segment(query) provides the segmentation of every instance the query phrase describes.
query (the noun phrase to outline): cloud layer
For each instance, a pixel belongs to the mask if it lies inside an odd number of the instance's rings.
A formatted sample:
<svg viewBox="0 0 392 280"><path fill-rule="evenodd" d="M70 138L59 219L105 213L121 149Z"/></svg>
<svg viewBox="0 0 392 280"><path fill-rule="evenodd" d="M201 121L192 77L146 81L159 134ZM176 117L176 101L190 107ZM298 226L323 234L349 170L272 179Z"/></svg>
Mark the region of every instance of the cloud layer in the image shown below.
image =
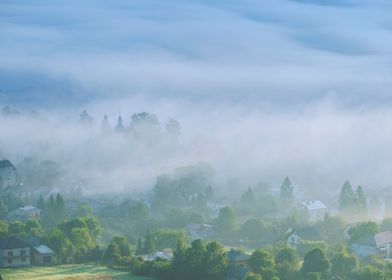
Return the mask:
<svg viewBox="0 0 392 280"><path fill-rule="evenodd" d="M53 122L41 126L34 121L11 122L2 120L1 155L17 160L38 149L47 138L57 148L48 152L47 157L62 158L62 153L75 156L76 166L84 166L84 158L77 156L81 149L90 147L90 135L73 127L78 112L85 107L99 120L107 112L113 125L120 111L127 118L134 112L147 111L155 113L163 120L173 116L183 124L182 146L173 150L157 150L140 159L140 154L125 154L121 143L118 149L99 144L93 147L102 151L94 161L112 160L113 155L129 156L117 162L110 172L109 181L129 173L135 186L153 182L156 175L180 165L205 160L211 162L222 175L241 178L244 184L263 180L277 182L289 174L300 184L307 186L339 187L346 179L370 186L383 186L391 184L392 111L388 108L392 100L392 5L389 0L270 0L218 1L208 0L174 1L165 0L115 1L91 0L84 1L70 0L51 1L47 0L2 0L0 6L0 104L10 103L23 107L37 107L45 110ZM91 167L91 174L103 173L101 165ZM94 156L94 148L85 153ZM60 132L52 136L54 127Z"/></svg>

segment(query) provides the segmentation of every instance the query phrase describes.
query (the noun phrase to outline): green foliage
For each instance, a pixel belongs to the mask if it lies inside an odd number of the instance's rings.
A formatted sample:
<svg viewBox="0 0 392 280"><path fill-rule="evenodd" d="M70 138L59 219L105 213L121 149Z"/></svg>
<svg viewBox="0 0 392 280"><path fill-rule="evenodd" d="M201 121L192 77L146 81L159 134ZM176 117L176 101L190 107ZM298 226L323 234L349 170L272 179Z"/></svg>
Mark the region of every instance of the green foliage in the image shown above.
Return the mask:
<svg viewBox="0 0 392 280"><path fill-rule="evenodd" d="M104 254L103 259L107 262L114 264L124 265L127 260L128 259L123 259L127 257L129 258L131 256L131 252L128 240L125 236L115 236L111 241L106 250Z"/></svg>
<svg viewBox="0 0 392 280"><path fill-rule="evenodd" d="M192 243L190 248L185 249L185 248L182 242L179 243L175 252L173 263L173 270L172 272L176 279L180 279L199 280L199 279L214 280L225 279L225 274L228 263L226 251L222 245L214 241L206 243L200 240L194 240Z"/></svg>
<svg viewBox="0 0 392 280"><path fill-rule="evenodd" d="M250 274L249 272L243 280L263 280L262 276L259 274L255 274L257 273L250 272Z"/></svg>
<svg viewBox="0 0 392 280"><path fill-rule="evenodd" d="M351 217L362 218L366 216L367 212L367 208L366 197L363 188L360 186L358 186L354 194L354 192L351 184L347 180L342 187L340 195L340 205L339 207L341 214L351 216Z"/></svg>
<svg viewBox="0 0 392 280"><path fill-rule="evenodd" d="M299 258L296 252L293 248L286 246L284 247L278 251L275 257L275 261L276 263L287 262L294 265L298 264L299 260Z"/></svg>
<svg viewBox="0 0 392 280"><path fill-rule="evenodd" d="M260 219L250 219L245 222L240 228L241 236L247 238L251 240L261 239L263 235L266 231L267 230L269 225L268 226L265 222L264 224Z"/></svg>
<svg viewBox="0 0 392 280"><path fill-rule="evenodd" d="M369 235L373 235L378 232L378 226L376 223L369 221L367 222L363 222L354 227L350 228L348 232L348 233L350 237L350 241L354 241L362 237Z"/></svg>
<svg viewBox="0 0 392 280"><path fill-rule="evenodd" d="M383 271L379 269L372 266L368 266L364 268L355 276L355 279L358 280L384 280L384 276Z"/></svg>
<svg viewBox="0 0 392 280"><path fill-rule="evenodd" d="M322 272L327 271L330 265L330 263L324 251L319 248L316 248L310 251L305 255L303 265L301 270L304 275L308 275L309 272Z"/></svg>
<svg viewBox="0 0 392 280"><path fill-rule="evenodd" d="M342 233L344 230L345 223L344 222L341 218L337 216L333 217L326 215L323 220L316 223L315 226L324 240L325 240L330 244L337 244L341 242L343 242L343 235Z"/></svg>
<svg viewBox="0 0 392 280"><path fill-rule="evenodd" d="M275 268L275 264L274 259L271 253L264 249L258 249L253 252L248 261L248 264L252 271L252 272L261 274L265 279L269 279L273 276L273 272Z"/></svg>
<svg viewBox="0 0 392 280"><path fill-rule="evenodd" d="M392 230L392 218L387 218L383 219L379 227L380 232Z"/></svg>
<svg viewBox="0 0 392 280"><path fill-rule="evenodd" d="M286 177L280 188L280 199L287 202L293 200L294 196L293 190L294 192L294 190L291 183L290 179L287 177Z"/></svg>
<svg viewBox="0 0 392 280"><path fill-rule="evenodd" d="M318 248L324 251L328 250L328 246L326 242L324 241L315 241L301 240L299 245L297 247L297 251L300 256L303 257L310 251L314 249Z"/></svg>
<svg viewBox="0 0 392 280"><path fill-rule="evenodd" d="M183 228L187 225L191 223L201 224L205 222L203 215L196 211L191 209L172 209L168 211L168 212L165 216L165 224L167 227L174 228Z"/></svg>
<svg viewBox="0 0 392 280"><path fill-rule="evenodd" d="M342 245L338 245L331 260L332 267L331 271L334 276L343 279L347 279L356 272L359 268L359 262L358 258L354 255L350 254L346 247L345 246L341 244Z"/></svg>
<svg viewBox="0 0 392 280"><path fill-rule="evenodd" d="M235 209L231 207L224 207L220 209L218 216L214 221L214 228L218 233L223 234L226 236L230 236L234 234L239 227L239 225L237 215Z"/></svg>

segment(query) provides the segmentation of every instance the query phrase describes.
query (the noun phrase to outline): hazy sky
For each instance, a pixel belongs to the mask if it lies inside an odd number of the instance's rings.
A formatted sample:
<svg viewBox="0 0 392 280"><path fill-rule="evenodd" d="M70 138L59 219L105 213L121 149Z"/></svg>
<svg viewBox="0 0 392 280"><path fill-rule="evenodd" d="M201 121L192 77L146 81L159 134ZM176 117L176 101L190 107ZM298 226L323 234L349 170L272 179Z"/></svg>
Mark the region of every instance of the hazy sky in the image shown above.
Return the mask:
<svg viewBox="0 0 392 280"><path fill-rule="evenodd" d="M57 100L80 104L99 98L112 98L116 96L150 95L154 97L174 97L219 100L271 103L278 106L303 104L318 99L331 98L344 105L373 104L381 105L391 101L392 75L391 69L392 61L392 2L385 0L269 0L217 1L195 0L187 1L141 0L130 1L76 0L1 0L0 5L0 103L15 102L41 105L46 103L55 104Z"/></svg>
<svg viewBox="0 0 392 280"><path fill-rule="evenodd" d="M0 103L23 107L36 107L48 112L77 117L81 109L87 108L99 122L105 112L113 126L120 111L128 124L132 112L147 111L157 113L163 124L168 117L178 118L183 125L182 146L169 164L159 155L150 155L156 164L140 177L151 177L178 164L207 160L215 165L223 173L256 180L268 177L278 181L290 174L297 183L311 187L318 184L339 187L347 178L357 184L384 186L392 184L392 109L392 1L388 0L208 0L171 1L163 0L83 0L0 0ZM1 130L4 151L16 158L14 152L30 143L41 142L50 137L52 128L43 127L41 135L31 131L34 141L22 136L27 134L18 126ZM63 152L79 141L85 143L85 137L69 132L69 122L57 136Z"/></svg>

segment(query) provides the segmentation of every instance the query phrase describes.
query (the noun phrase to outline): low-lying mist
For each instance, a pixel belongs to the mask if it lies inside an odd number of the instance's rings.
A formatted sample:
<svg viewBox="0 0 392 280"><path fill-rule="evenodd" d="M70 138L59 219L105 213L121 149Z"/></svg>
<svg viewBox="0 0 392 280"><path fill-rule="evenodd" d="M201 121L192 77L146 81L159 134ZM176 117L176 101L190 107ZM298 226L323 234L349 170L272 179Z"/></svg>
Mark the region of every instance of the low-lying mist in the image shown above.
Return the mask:
<svg viewBox="0 0 392 280"><path fill-rule="evenodd" d="M342 108L329 101L314 103L296 109L278 110L270 106L251 106L238 103L210 103L171 99L153 101L140 97L88 103L85 108L94 120L90 123L80 123L79 116L83 108L41 110L38 114L24 113L8 116L3 114L0 120L1 133L0 144L0 156L9 159L22 169L31 164L48 160L57 164L61 179L57 184L72 187L81 182L90 190L101 192L124 191L128 193L152 188L159 174L172 172L175 168L204 162L209 163L215 170L215 187L243 188L263 182L276 187L288 175L296 186L305 189L337 190L346 180L368 187L385 187L392 183L391 167L392 111L386 109L356 108ZM155 114L160 124L131 121L132 115L140 112ZM180 123L173 131L166 127L170 118ZM120 132L115 128L120 114L125 130ZM108 117L108 126L102 124L105 113Z"/></svg>

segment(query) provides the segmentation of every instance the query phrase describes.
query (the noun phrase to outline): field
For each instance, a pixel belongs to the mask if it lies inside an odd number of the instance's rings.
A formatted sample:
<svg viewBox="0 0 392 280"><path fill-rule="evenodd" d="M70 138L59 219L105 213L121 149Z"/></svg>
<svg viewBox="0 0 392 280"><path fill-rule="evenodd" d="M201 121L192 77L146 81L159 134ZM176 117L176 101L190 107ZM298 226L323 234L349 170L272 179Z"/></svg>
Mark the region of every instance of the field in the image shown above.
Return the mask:
<svg viewBox="0 0 392 280"><path fill-rule="evenodd" d="M101 266L87 265L62 265L64 266L48 267L32 267L28 268L6 269L0 269L0 274L3 278L3 280L24 280L22 279L43 280L93 280L149 280L149 278L139 277L133 275L129 273L115 270Z"/></svg>

